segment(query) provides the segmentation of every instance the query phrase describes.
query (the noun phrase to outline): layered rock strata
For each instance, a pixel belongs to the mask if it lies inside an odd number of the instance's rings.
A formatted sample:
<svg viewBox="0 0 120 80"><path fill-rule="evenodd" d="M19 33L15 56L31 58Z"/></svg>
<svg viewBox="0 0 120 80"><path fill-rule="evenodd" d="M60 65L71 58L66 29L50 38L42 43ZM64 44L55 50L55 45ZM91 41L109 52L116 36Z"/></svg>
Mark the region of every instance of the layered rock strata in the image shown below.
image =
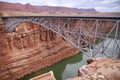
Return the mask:
<svg viewBox="0 0 120 80"><path fill-rule="evenodd" d="M6 34L5 27L3 20L0 17L0 80L15 80L13 79L19 78L27 74L29 74L34 71L36 71L40 69L51 65L67 57L74 55L79 52L78 50L73 47L63 39L62 38L51 31L42 27L42 26L36 24L28 23L25 22L20 24L15 30L15 32L7 33Z"/></svg>

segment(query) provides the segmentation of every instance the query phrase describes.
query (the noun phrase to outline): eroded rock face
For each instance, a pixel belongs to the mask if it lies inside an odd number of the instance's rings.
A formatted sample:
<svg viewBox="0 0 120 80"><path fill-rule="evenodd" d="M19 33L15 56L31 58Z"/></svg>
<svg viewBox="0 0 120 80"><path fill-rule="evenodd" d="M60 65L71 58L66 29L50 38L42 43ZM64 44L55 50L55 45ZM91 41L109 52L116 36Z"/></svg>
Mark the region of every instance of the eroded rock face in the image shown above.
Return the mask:
<svg viewBox="0 0 120 80"><path fill-rule="evenodd" d="M60 37L54 33L49 30L46 29L39 25L30 23L22 23L14 30L16 31L11 33L7 33L6 34L5 29L4 23L1 18L0 25L0 80L13 80L17 78L19 78L25 75L34 71L36 71L40 69L51 65L67 57L74 55L79 52L78 50L73 47L68 43Z"/></svg>
<svg viewBox="0 0 120 80"><path fill-rule="evenodd" d="M91 58L90 61L92 61L91 64L85 65L79 69L78 74L79 77L68 79L69 80L120 80L120 60L117 60L109 58L97 58L95 59Z"/></svg>

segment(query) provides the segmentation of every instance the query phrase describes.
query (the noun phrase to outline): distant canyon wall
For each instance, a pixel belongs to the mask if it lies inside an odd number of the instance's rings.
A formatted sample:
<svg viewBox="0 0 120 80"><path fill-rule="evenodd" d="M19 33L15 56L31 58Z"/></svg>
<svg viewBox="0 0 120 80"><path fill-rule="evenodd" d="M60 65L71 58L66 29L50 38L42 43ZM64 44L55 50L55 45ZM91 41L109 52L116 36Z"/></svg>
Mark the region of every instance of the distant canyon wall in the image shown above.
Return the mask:
<svg viewBox="0 0 120 80"><path fill-rule="evenodd" d="M20 24L15 30L15 32L10 33L6 33L5 29L5 25L3 20L0 17L0 80L13 80L17 78L19 78L25 75L34 71L36 71L40 69L51 65L67 57L77 54L80 51L73 47L67 42L59 36L51 31L42 27L42 26L35 24L29 23L25 23L25 22Z"/></svg>
<svg viewBox="0 0 120 80"><path fill-rule="evenodd" d="M74 8L64 7L54 6L56 7L50 6L40 6L32 5L28 3L26 4L14 3L4 2L0 2L0 10L5 10L18 11L26 11L39 12L98 12L93 8L88 9L80 8L82 9Z"/></svg>

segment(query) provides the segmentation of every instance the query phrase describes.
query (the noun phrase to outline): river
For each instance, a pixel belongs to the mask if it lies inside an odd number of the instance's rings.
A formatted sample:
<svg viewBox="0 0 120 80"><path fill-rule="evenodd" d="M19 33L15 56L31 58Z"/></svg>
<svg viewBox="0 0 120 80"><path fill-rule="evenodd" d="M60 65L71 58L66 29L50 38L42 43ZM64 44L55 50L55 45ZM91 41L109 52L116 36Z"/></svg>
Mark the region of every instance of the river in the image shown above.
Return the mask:
<svg viewBox="0 0 120 80"><path fill-rule="evenodd" d="M29 79L42 74L48 72L52 70L55 76L56 80L64 80L68 78L75 77L78 75L78 70L80 67L81 66L85 64L86 64L85 58L82 58L82 56L85 56L81 54L83 53L78 53L78 54L69 58L63 60L53 65L48 67L41 70L39 70L35 72L34 72L31 74L29 74L17 80L29 80Z"/></svg>

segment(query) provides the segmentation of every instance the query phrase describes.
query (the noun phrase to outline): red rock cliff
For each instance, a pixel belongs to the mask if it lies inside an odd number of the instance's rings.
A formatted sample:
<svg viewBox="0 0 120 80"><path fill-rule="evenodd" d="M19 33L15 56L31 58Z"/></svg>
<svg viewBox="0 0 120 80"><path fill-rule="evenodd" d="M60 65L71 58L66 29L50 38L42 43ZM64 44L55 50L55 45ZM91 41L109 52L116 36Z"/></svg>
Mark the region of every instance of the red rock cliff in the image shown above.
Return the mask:
<svg viewBox="0 0 120 80"><path fill-rule="evenodd" d="M98 12L96 10L92 8L90 9L84 9L80 8L82 9L74 8L63 7L59 7L45 6L38 6L32 5L28 3L26 4L14 3L4 2L0 2L0 10L8 10L21 11L27 11L40 12L47 12L45 11L50 12Z"/></svg>
<svg viewBox="0 0 120 80"><path fill-rule="evenodd" d="M46 29L39 25L30 23L22 23L16 28L15 32L10 33L6 33L5 30L5 26L3 21L0 17L0 80L13 80L15 79L23 76L34 71L36 71L40 69L51 65L65 58L76 54L77 52L78 54L78 50L74 48L68 43L60 37L54 33L47 29Z"/></svg>

